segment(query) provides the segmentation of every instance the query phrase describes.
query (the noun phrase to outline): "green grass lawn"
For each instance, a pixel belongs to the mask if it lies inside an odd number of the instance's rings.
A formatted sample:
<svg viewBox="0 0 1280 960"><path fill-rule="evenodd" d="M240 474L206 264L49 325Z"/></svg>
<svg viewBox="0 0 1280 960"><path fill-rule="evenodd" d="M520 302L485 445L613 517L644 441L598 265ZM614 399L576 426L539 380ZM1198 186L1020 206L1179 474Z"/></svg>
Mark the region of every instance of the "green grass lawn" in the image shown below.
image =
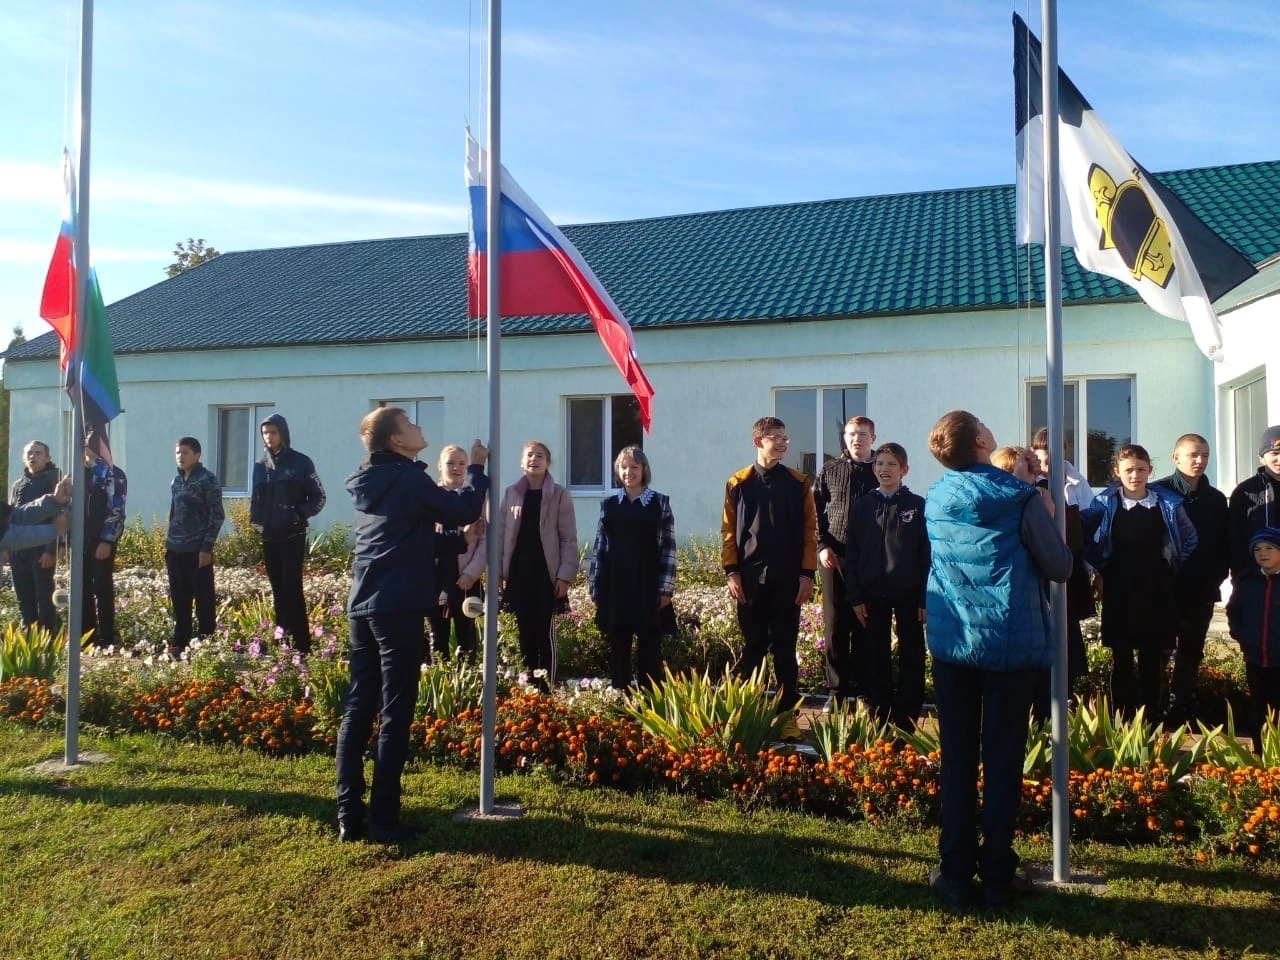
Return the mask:
<svg viewBox="0 0 1280 960"><path fill-rule="evenodd" d="M82 749L106 752L112 761L56 778L35 777L26 768L62 753L59 737L5 723L0 737L0 958L609 958L956 958L1259 957L1280 955L1280 867L1224 860L1200 865L1168 850L1086 846L1074 851L1074 865L1102 872L1109 884L1105 896L1041 893L997 916L947 914L935 908L924 881L935 860L936 832L845 824L776 811L745 815L729 804L561 788L537 776L500 779L497 795L524 804L524 818L494 823L454 822L452 813L478 793L477 776L415 766L406 775L406 813L429 829L410 849L335 842L331 760L319 756L284 762L233 750L186 746L151 737L80 741ZM1051 858L1047 843L1021 849L1033 861Z"/></svg>

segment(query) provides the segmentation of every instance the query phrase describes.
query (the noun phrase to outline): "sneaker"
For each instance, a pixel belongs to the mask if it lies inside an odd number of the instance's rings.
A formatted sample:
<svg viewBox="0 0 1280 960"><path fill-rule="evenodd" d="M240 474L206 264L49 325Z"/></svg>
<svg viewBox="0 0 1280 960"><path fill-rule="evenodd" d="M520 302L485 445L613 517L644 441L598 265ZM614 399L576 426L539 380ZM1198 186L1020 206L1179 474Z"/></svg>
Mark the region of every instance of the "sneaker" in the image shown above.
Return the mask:
<svg viewBox="0 0 1280 960"><path fill-rule="evenodd" d="M798 723L794 714L789 713L783 717L779 727L779 736L783 741L792 742L797 742L802 739L802 733Z"/></svg>

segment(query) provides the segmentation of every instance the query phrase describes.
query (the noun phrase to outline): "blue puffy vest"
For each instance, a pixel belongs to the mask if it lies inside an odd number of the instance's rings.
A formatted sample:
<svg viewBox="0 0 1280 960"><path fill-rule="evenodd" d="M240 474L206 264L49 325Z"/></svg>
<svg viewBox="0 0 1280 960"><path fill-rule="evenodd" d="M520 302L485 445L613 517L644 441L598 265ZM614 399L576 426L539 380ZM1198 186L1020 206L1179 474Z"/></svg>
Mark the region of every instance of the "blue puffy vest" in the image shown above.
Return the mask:
<svg viewBox="0 0 1280 960"><path fill-rule="evenodd" d="M1023 510L1037 493L1032 486L995 467L981 464L945 474L927 493L925 510L926 526L933 555L926 597L928 647L933 658L985 670L1004 671L1050 667L1053 656L1046 583L1020 538Z"/></svg>

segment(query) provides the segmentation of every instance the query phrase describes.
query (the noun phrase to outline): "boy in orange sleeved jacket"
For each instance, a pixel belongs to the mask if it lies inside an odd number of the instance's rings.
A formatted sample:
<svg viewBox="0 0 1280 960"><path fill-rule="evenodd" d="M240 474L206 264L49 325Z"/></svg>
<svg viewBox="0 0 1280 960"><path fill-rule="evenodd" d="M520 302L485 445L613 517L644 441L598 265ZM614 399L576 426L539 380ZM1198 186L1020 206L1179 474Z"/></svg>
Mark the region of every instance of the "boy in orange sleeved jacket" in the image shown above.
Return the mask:
<svg viewBox="0 0 1280 960"><path fill-rule="evenodd" d="M745 643L736 671L739 677L749 676L771 652L777 682L779 711L784 714L781 732L784 739L799 739L799 730L793 713L798 702L796 648L801 607L812 596L817 558L816 512L810 477L781 463L789 443L784 422L772 416L755 421L751 434L756 451L755 463L737 472L727 481L722 519L722 565L726 574L730 595L737 605L737 618Z"/></svg>

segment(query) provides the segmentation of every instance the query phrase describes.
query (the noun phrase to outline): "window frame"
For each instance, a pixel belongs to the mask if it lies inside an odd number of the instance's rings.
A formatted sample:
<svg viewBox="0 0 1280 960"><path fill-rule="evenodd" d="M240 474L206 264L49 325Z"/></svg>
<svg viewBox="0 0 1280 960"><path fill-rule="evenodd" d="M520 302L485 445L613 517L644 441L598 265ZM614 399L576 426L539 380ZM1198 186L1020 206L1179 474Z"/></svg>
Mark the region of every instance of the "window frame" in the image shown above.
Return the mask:
<svg viewBox="0 0 1280 960"><path fill-rule="evenodd" d="M276 410L274 402L260 403L215 404L211 407L212 433L214 440L212 455L206 459L212 461L215 473L225 496L237 497L248 496L252 493L253 464L260 458L261 441L258 424ZM227 440L223 433L223 415L229 411L247 411L248 425L245 454L246 458L243 486L227 482L224 458L227 447Z"/></svg>
<svg viewBox="0 0 1280 960"><path fill-rule="evenodd" d="M568 394L562 397L564 407L565 443L564 485L574 494L595 495L605 495L622 488L614 475L613 463L617 453L624 447L634 444L644 449L644 431L639 419L639 404L632 393ZM573 440L574 435L573 412L576 401L597 401L600 405L600 467L603 483L575 483ZM634 406L636 438L619 444L615 443L615 422L618 414L613 405L619 401L628 402Z"/></svg>
<svg viewBox="0 0 1280 960"><path fill-rule="evenodd" d="M1088 443L1089 431L1089 387L1090 383L1113 382L1126 382L1129 387L1129 412L1128 437L1120 439L1120 443L1132 443L1135 435L1137 392L1137 374L1116 373L1064 377L1064 394L1070 386L1075 389L1075 435L1072 439L1072 447L1067 458L1080 472L1095 490L1104 488L1111 482L1110 467L1101 483L1095 483L1093 478L1089 476ZM1043 378L1024 378L1024 435L1027 443L1038 428L1048 424L1031 422L1031 390L1036 387L1045 391L1047 410L1047 380ZM1085 443L1083 459L1079 456L1081 437ZM1069 412L1065 408L1064 396L1064 418L1069 418Z"/></svg>
<svg viewBox="0 0 1280 960"><path fill-rule="evenodd" d="M436 468L441 450L451 443L444 439L445 399L442 395L428 397L400 397L389 399L376 399L371 401L371 410L388 407L398 407L404 410L410 422L423 429L423 435L427 445L419 455L424 463L428 464L429 472L438 480L439 476ZM436 423L423 424L421 404L438 404Z"/></svg>
<svg viewBox="0 0 1280 960"><path fill-rule="evenodd" d="M866 383L775 386L772 390L773 415L784 421L792 438L792 448L799 449L795 439L799 436L800 426L780 413L778 404L779 394L808 392L814 395L814 421L804 427L806 437L813 432L815 449L812 453L814 461L810 469L803 459L805 453L799 453L800 460L796 462L793 458L791 448L783 462L792 468L811 476L816 476L825 462L839 455L827 453L827 443L831 438L825 435L823 427L835 427L834 449L842 451L844 426L852 416L867 416L869 387ZM838 424L826 424L829 415L825 408L825 394L838 390L842 395L852 391L860 392L862 398L861 411L853 413L843 410Z"/></svg>

